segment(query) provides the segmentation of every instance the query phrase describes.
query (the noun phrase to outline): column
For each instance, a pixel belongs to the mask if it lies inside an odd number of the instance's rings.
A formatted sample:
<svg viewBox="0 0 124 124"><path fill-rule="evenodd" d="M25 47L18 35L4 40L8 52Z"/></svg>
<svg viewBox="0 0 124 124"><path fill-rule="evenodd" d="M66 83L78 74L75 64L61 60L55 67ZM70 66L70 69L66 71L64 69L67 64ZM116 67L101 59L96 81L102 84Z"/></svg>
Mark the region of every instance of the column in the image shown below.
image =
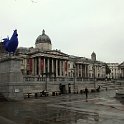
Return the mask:
<svg viewBox="0 0 124 124"><path fill-rule="evenodd" d="M49 58L47 58L47 70L48 74L50 71L50 67L48 66L50 65L49 61L50 63Z"/></svg>
<svg viewBox="0 0 124 124"><path fill-rule="evenodd" d="M82 73L83 69L83 64L81 64L81 71L80 69L81 73L81 78L83 78L83 71Z"/></svg>
<svg viewBox="0 0 124 124"><path fill-rule="evenodd" d="M62 61L63 65L63 75L65 78L65 71L64 68L65 70L64 65L64 61Z"/></svg>
<svg viewBox="0 0 124 124"><path fill-rule="evenodd" d="M32 73L34 76L34 58L32 58Z"/></svg>
<svg viewBox="0 0 124 124"><path fill-rule="evenodd" d="M35 69L34 64L35 66L34 62L34 58L32 58L32 63L33 61L32 65L32 69L33 73L32 72L33 76L35 73Z"/></svg>
<svg viewBox="0 0 124 124"><path fill-rule="evenodd" d="M54 73L54 66L53 57L52 60L52 73Z"/></svg>
<svg viewBox="0 0 124 124"><path fill-rule="evenodd" d="M44 62L43 73L46 73L45 67L46 65L45 60L46 58L44 56Z"/></svg>
<svg viewBox="0 0 124 124"><path fill-rule="evenodd" d="M85 63L85 66L84 77L87 78L87 65Z"/></svg>
<svg viewBox="0 0 124 124"><path fill-rule="evenodd" d="M86 65L82 64L82 77L85 78L85 66Z"/></svg>
<svg viewBox="0 0 124 124"><path fill-rule="evenodd" d="M28 65L28 70L31 72L27 73L31 75L32 73L32 58L29 58Z"/></svg>
<svg viewBox="0 0 124 124"><path fill-rule="evenodd" d="M61 62L61 75L63 78L63 59Z"/></svg>
<svg viewBox="0 0 124 124"><path fill-rule="evenodd" d="M43 74L44 72L44 68L45 62L44 61L44 57L40 57L40 73Z"/></svg>
<svg viewBox="0 0 124 124"><path fill-rule="evenodd" d="M60 65L59 63L60 67L60 76L62 76L62 65L61 60L59 61Z"/></svg>
<svg viewBox="0 0 124 124"><path fill-rule="evenodd" d="M58 60L56 58L56 78L58 75Z"/></svg>
<svg viewBox="0 0 124 124"><path fill-rule="evenodd" d="M69 72L68 65L68 60L67 62L67 77Z"/></svg>
<svg viewBox="0 0 124 124"><path fill-rule="evenodd" d="M79 64L77 64L77 77L79 77Z"/></svg>
<svg viewBox="0 0 124 124"><path fill-rule="evenodd" d="M38 74L36 73L37 69L36 65L37 67L36 63L37 64L36 62L36 58L34 58L34 75Z"/></svg>
<svg viewBox="0 0 124 124"><path fill-rule="evenodd" d="M64 70L65 76L68 76L68 61L66 59L64 62Z"/></svg>
<svg viewBox="0 0 124 124"><path fill-rule="evenodd" d="M38 68L39 66L39 75L41 75L41 58L39 56L38 59L39 63L38 61L39 65Z"/></svg>

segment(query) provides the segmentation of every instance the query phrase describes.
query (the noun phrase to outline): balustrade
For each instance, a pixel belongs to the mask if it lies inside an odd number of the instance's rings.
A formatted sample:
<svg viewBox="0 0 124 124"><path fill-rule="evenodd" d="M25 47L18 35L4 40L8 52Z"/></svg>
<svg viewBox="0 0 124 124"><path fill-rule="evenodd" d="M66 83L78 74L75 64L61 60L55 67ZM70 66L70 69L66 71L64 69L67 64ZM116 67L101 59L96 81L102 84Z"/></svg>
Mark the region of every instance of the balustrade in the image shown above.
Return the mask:
<svg viewBox="0 0 124 124"><path fill-rule="evenodd" d="M32 76L25 76L23 78L25 83L26 82L42 82L46 81L46 77ZM74 78L70 77L72 78L66 77L55 77L57 78L53 77L49 77L48 80L48 81L53 82L74 82ZM90 79L76 78L75 77L76 82L82 82L87 80L87 81Z"/></svg>

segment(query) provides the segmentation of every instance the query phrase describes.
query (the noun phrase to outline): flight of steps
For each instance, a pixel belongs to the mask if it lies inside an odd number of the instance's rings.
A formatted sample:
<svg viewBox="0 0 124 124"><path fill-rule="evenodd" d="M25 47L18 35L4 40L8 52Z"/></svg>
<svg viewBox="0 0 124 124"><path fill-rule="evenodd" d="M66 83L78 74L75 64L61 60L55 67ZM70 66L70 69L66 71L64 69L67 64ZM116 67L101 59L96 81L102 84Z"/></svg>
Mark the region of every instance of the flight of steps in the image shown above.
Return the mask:
<svg viewBox="0 0 124 124"><path fill-rule="evenodd" d="M100 82L99 84L102 90L113 89L124 89L124 84L117 82L108 81L106 82Z"/></svg>

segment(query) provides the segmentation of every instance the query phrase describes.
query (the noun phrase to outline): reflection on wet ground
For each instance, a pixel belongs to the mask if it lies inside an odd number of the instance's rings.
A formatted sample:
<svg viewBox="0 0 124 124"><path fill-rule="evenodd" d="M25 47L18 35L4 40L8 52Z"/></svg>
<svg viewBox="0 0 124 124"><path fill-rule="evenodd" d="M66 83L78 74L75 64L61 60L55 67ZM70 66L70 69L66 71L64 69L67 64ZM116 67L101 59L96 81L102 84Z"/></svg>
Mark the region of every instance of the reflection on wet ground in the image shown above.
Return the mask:
<svg viewBox="0 0 124 124"><path fill-rule="evenodd" d="M1 102L0 105L0 116L6 117L7 118L17 123L18 124L114 124L123 124L124 122L124 104L114 98L115 93L116 92L111 90L111 91L96 93L89 94L88 102L85 101L85 95L83 94L69 94L58 96L41 97L36 99L26 99L22 102Z"/></svg>

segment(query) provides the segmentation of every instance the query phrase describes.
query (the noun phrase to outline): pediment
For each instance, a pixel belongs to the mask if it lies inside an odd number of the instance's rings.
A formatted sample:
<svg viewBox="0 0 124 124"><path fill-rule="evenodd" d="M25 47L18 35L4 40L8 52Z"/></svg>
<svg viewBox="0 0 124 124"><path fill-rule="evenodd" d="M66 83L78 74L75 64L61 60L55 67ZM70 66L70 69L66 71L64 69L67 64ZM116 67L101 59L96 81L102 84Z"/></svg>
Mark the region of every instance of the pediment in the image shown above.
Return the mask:
<svg viewBox="0 0 124 124"><path fill-rule="evenodd" d="M55 55L60 56L70 56L68 54L64 53L59 50L49 50L51 51L46 51L47 54Z"/></svg>
<svg viewBox="0 0 124 124"><path fill-rule="evenodd" d="M37 51L31 54L31 56L32 58L38 56L42 56L55 58L62 59L66 59L67 60L69 56L69 55L57 50L51 50L49 51L44 51L40 52L42 51Z"/></svg>

